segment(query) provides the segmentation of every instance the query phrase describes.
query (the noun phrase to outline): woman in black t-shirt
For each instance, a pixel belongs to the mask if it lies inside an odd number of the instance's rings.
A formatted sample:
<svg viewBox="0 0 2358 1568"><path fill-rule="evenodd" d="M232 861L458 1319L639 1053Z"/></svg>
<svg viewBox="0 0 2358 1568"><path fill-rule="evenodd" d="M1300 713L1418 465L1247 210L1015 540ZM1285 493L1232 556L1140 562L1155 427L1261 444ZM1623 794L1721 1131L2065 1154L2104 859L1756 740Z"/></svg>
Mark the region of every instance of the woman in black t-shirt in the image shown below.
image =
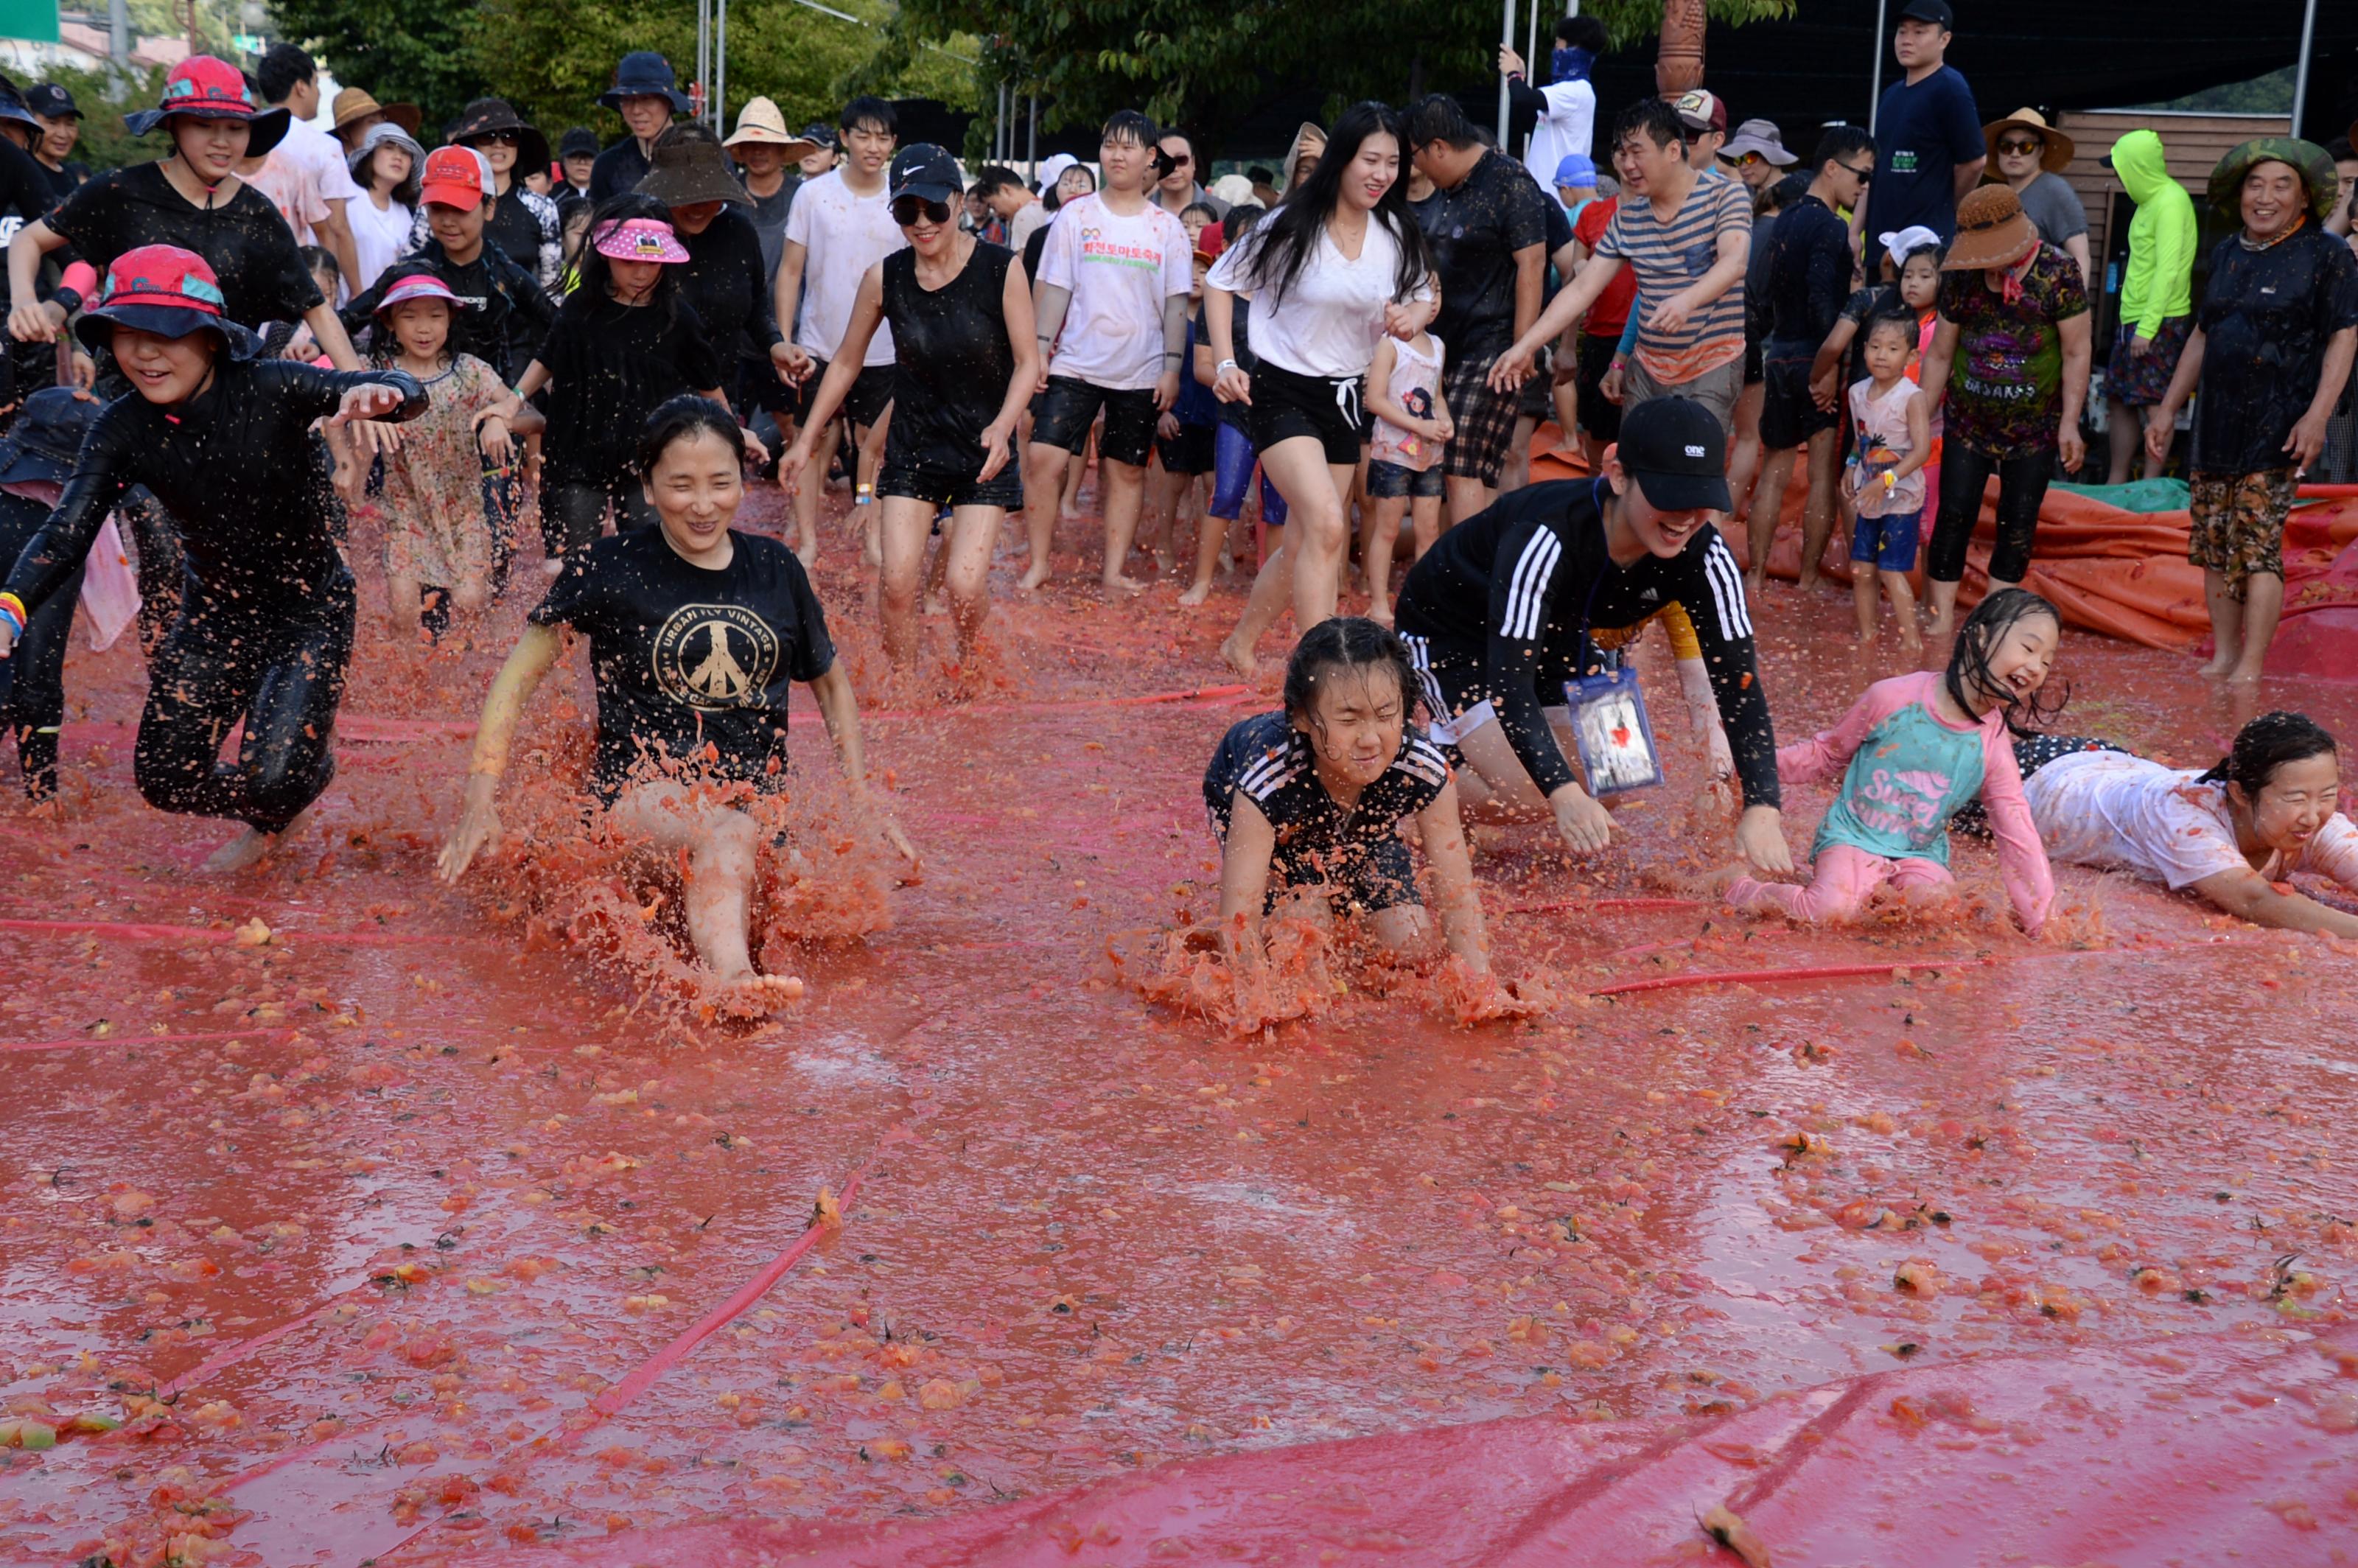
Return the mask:
<svg viewBox="0 0 2358 1568"><path fill-rule="evenodd" d="M19 341L53 341L64 330L63 308L37 300L36 279L42 257L69 244L103 273L124 253L152 244L174 245L202 255L220 282L222 312L229 320L257 330L265 321L303 319L337 368L352 372L363 368L339 320L300 258L291 232L272 201L237 179L238 161L267 152L286 134L287 110L259 110L237 69L210 56L192 56L172 70L158 109L125 116L135 135L163 127L175 145L165 159L109 171L78 189L45 219L26 226L9 250L10 332Z"/></svg>
<svg viewBox="0 0 2358 1568"><path fill-rule="evenodd" d="M868 270L860 286L843 340L803 422L803 435L781 462L781 482L789 482L814 460L812 438L822 431L860 373L867 344L881 322L889 322L896 352L892 420L875 491L882 518L880 628L888 657L906 666L919 651L916 608L928 537L939 506L953 508L946 578L962 656L974 646L987 609L990 555L1008 510L1022 506L1021 465L1014 460L1013 433L1040 377L1033 305L1024 273L1008 249L982 243L955 225L952 208L963 198L956 165L940 146L919 143L898 153L890 175L891 210L909 243Z"/></svg>
<svg viewBox="0 0 2358 1568"><path fill-rule="evenodd" d="M720 362L694 309L681 298L676 270L688 260L659 201L627 193L604 204L591 219L592 242L580 257L581 285L566 301L544 345L514 390L521 401L549 386L542 482L543 536L551 575L560 569L561 557L585 548L598 537L610 508L620 528L649 527L654 519L632 466L634 437L656 406L688 391L723 404Z"/></svg>
<svg viewBox="0 0 2358 1568"><path fill-rule="evenodd" d="M744 1011L766 1011L802 994L798 979L757 974L750 952L752 901L762 828L744 807L749 795L778 792L785 781L789 689L798 680L811 687L853 795L868 801L863 749L852 686L836 659L823 612L797 560L781 543L731 528L743 492L744 434L723 404L680 396L657 408L638 448L638 471L659 525L603 539L571 557L492 687L478 731L462 815L438 862L442 880L453 882L501 832L495 797L525 705L564 649L563 625L588 634L599 710L594 786L614 826L686 866L684 913L697 954ZM914 863L914 851L888 815L882 830L895 849Z"/></svg>

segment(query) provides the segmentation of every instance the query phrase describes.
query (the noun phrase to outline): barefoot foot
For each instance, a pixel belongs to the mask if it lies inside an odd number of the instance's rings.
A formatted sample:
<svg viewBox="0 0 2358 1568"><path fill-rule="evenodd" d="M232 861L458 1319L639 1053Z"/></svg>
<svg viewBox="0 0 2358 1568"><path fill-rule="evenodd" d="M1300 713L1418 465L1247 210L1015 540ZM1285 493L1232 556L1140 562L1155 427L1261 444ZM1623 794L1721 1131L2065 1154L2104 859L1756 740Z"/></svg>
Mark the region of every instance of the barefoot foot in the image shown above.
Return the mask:
<svg viewBox="0 0 2358 1568"><path fill-rule="evenodd" d="M806 989L804 982L797 977L761 975L749 970L732 979L725 979L717 982L719 1011L731 1017L761 1017L770 1015L802 999Z"/></svg>
<svg viewBox="0 0 2358 1568"><path fill-rule="evenodd" d="M1204 604L1208 599L1211 585L1207 582L1194 584L1180 596L1178 602L1182 607L1195 607Z"/></svg>
<svg viewBox="0 0 2358 1568"><path fill-rule="evenodd" d="M1017 588L1019 591L1028 592L1035 590L1048 580L1053 574L1053 568L1047 562L1037 562L1031 566L1018 581Z"/></svg>
<svg viewBox="0 0 2358 1568"><path fill-rule="evenodd" d="M1248 680L1257 679L1259 670L1258 659L1252 647L1241 644L1235 634L1231 633L1229 637L1223 640L1219 646L1220 656L1230 668Z"/></svg>
<svg viewBox="0 0 2358 1568"><path fill-rule="evenodd" d="M1108 598L1117 600L1134 596L1144 591L1148 584L1125 574L1117 574L1101 579L1101 585Z"/></svg>

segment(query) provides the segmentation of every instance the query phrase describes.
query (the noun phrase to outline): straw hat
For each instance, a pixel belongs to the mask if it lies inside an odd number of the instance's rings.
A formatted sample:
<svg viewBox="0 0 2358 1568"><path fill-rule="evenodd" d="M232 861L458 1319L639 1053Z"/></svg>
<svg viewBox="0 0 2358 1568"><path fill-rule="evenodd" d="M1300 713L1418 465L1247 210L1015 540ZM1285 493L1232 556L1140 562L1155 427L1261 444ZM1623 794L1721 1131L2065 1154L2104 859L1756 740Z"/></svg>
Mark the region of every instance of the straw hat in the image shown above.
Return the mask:
<svg viewBox="0 0 2358 1568"><path fill-rule="evenodd" d="M758 96L748 101L739 112L735 133L720 144L729 149L753 143L780 146L787 161L796 161L820 149L817 142L789 134L780 110L769 97Z"/></svg>
<svg viewBox="0 0 2358 1568"><path fill-rule="evenodd" d="M1957 204L1955 236L1941 269L1944 271L1971 271L2014 265L2040 242L2012 188L2000 184L1976 187Z"/></svg>
<svg viewBox="0 0 2358 1568"><path fill-rule="evenodd" d="M418 105L405 101L381 105L365 89L348 87L340 91L332 101L333 130L340 134L351 124L371 114L382 114L414 138L418 134L422 117Z"/></svg>
<svg viewBox="0 0 2358 1568"><path fill-rule="evenodd" d="M1988 168L1987 178L1997 179L1998 139L2009 127L2033 131L2044 140L2041 167L2048 173L2061 174L2077 154L2074 141L2048 124L2036 109L2024 107L2006 118L1985 124L1984 130Z"/></svg>
<svg viewBox="0 0 2358 1568"><path fill-rule="evenodd" d="M711 202L752 204L752 197L731 173L723 149L708 128L691 124L675 126L657 143L648 170L634 189L672 208Z"/></svg>

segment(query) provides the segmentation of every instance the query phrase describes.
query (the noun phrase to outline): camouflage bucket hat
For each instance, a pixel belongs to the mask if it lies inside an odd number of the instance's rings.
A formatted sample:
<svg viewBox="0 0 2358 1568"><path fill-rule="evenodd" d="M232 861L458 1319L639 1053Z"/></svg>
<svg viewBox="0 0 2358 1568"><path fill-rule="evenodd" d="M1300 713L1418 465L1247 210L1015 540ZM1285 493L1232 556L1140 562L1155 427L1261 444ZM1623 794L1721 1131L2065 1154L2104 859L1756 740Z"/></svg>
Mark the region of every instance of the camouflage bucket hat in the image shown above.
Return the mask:
<svg viewBox="0 0 2358 1568"><path fill-rule="evenodd" d="M2251 139L2228 151L2210 176L2209 193L2212 204L2232 222L2241 224L2240 188L2253 168L2265 161L2281 161L2299 172L2308 191L2310 216L2320 222L2330 215L2338 189L2338 178L2332 159L2323 147L2305 140L2288 136L2271 136Z"/></svg>

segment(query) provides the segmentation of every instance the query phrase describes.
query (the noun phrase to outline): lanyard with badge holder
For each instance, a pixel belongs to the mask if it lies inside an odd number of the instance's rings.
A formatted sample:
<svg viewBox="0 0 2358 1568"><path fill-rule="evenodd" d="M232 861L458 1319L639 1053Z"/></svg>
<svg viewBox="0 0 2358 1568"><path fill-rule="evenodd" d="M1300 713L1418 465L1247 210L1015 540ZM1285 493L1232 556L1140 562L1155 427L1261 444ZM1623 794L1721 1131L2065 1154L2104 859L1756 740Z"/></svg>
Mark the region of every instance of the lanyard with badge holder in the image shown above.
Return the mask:
<svg viewBox="0 0 2358 1568"><path fill-rule="evenodd" d="M1582 614L1575 676L1563 683L1564 697L1589 793L1597 797L1660 784L1665 779L1637 671L1618 648L1608 652L1596 648L1589 633L1594 601L1602 583L1602 572L1592 582ZM1601 518L1605 479L1594 481L1598 488L1597 507Z"/></svg>

